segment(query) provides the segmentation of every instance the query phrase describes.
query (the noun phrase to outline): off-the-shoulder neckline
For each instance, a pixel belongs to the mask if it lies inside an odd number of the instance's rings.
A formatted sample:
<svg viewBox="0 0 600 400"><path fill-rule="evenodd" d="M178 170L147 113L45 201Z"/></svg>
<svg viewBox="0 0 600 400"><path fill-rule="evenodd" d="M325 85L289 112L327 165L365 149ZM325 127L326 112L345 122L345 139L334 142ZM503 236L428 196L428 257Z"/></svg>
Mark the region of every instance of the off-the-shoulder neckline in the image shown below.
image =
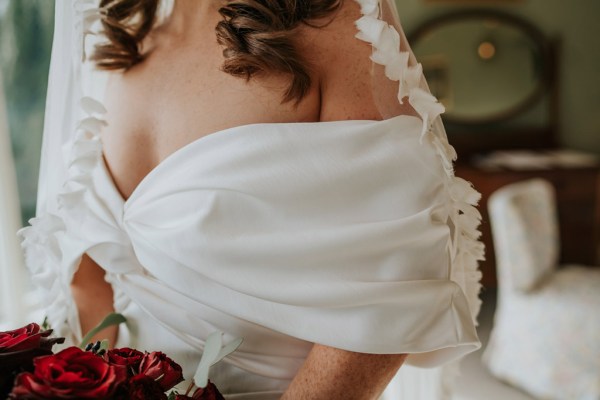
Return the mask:
<svg viewBox="0 0 600 400"><path fill-rule="evenodd" d="M343 125L377 125L390 123L401 118L411 118L421 122L420 117L404 114L386 119L378 120L357 120L353 119L347 120L323 121L301 122L264 122L245 124L219 130L199 137L177 149L168 155L152 168L138 183L134 188L129 196L125 197L118 187L107 162L102 148L101 163L103 171L112 188L124 205L130 202L143 187L150 178L160 172L181 155L191 149L200 145L207 144L212 141L221 140L229 136L238 134L245 130L252 129L283 127L304 128L316 125L321 127ZM282 133L287 130L281 130Z"/></svg>

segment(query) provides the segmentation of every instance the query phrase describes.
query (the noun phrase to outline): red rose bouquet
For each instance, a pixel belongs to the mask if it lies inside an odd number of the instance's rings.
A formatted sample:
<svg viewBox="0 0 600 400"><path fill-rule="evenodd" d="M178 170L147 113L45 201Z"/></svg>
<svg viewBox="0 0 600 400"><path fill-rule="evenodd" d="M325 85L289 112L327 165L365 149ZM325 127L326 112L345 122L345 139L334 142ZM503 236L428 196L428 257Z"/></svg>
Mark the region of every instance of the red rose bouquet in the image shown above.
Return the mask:
<svg viewBox="0 0 600 400"><path fill-rule="evenodd" d="M237 348L242 341L238 339L223 348L221 333L214 333L206 340L204 352L197 371L185 394L181 394L172 388L184 380L182 368L173 360L160 351L144 352L128 348L109 349L106 341L87 344L84 349L72 345L53 355L52 348L55 343L64 343L64 338L50 338L51 330L43 330L38 324L31 324L19 329L0 333L0 399L30 400L57 399L155 400L175 400L179 399L212 400L224 399L214 384L208 380L208 369ZM87 335L82 343L107 326L125 322L120 314L111 314Z"/></svg>

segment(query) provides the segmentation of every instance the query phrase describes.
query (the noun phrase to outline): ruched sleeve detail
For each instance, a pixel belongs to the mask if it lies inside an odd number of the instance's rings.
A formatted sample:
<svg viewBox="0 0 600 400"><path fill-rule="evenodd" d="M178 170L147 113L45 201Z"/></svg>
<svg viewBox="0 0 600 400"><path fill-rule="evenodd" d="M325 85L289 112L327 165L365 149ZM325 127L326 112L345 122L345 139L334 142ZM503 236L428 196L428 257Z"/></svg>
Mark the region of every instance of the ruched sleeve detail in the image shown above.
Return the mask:
<svg viewBox="0 0 600 400"><path fill-rule="evenodd" d="M478 261L484 260L484 245L479 241L480 233L478 229L482 217L476 207L481 195L465 180L455 176L452 163L456 158L456 152L448 142L443 126L439 117L444 111L444 107L429 91L425 82L422 65L415 62L411 64L409 51L401 51L400 41L402 36L395 27L380 19L381 7L379 0L356 0L360 6L362 17L356 21L357 38L372 45L373 51L371 58L374 63L381 65L385 68L385 74L390 80L399 82L398 100L401 104L406 98L422 119L421 140L427 135L429 140L434 146L446 172L446 185L451 198L452 209L450 216L454 230L452 241L452 260L451 277L453 281L459 283L468 300L472 317L475 324L481 303L479 298L481 273L478 268Z"/></svg>

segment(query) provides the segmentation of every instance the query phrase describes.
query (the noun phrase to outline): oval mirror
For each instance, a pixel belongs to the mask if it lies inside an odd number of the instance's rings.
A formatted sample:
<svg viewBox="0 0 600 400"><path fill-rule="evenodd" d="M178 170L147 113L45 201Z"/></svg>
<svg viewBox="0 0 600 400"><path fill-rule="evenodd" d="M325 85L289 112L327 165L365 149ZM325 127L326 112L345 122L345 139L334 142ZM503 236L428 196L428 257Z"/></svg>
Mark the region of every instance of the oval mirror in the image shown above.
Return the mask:
<svg viewBox="0 0 600 400"><path fill-rule="evenodd" d="M527 22L517 17L491 10L463 10L436 18L425 23L408 37L418 60L422 63L425 75L433 94L446 106L445 121L464 124L476 124L493 122L512 117L525 110L540 97L544 90L546 78L547 42L539 30Z"/></svg>

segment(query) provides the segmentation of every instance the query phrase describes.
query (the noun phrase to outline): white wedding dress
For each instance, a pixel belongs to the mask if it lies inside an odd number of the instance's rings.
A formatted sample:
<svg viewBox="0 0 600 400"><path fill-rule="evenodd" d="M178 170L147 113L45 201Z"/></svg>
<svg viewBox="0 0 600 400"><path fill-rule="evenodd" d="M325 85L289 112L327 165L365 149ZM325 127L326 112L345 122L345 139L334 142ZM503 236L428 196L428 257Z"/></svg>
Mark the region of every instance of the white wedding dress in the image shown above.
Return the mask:
<svg viewBox="0 0 600 400"><path fill-rule="evenodd" d="M403 90L421 117L401 115L378 121L344 121L305 123L260 123L231 128L205 136L176 151L147 175L127 200L122 199L104 162L99 134L103 124L101 103L84 97L84 115L75 138L65 143L67 178L56 197L57 208L48 207L22 231L27 263L34 278L47 295L47 314L52 327L75 342L81 338L78 314L68 286L84 252L103 268L115 292L115 310L127 316L128 322L120 327L117 346L163 351L183 366L187 379L195 371L207 336L215 331L225 332L224 342L243 337L242 347L211 369L211 378L229 399L276 399L283 393L314 343L367 353L409 353L407 365L438 368L480 347L474 325L479 306L477 262L484 249L477 240L479 216L474 206L479 196L467 182L453 176L451 164L454 155L439 121L440 105L422 86L420 66L409 66L408 57L388 43L395 40L394 28L377 18L377 2L361 1L364 17L357 22L358 38L372 43L375 50L388 55L390 70L398 69Z"/></svg>

